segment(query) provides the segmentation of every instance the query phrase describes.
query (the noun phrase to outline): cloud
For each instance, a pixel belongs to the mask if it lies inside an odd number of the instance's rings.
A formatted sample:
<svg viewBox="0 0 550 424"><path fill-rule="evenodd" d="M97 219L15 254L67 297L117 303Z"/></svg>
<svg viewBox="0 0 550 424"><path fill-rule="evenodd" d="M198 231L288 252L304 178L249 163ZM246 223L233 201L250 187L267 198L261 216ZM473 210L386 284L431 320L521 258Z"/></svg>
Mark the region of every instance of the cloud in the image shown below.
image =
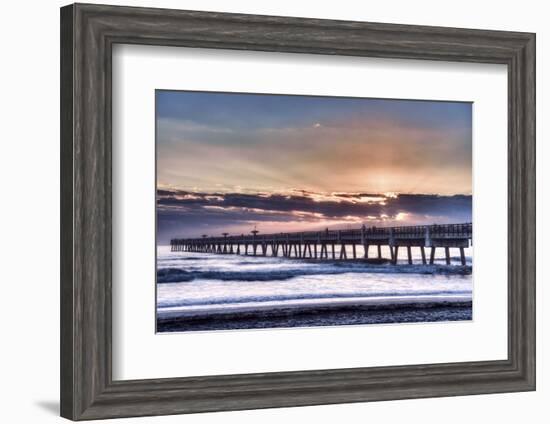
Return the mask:
<svg viewBox="0 0 550 424"><path fill-rule="evenodd" d="M472 198L468 195L445 196L428 194L408 194L353 192L321 193L303 190L290 189L272 193L220 192L193 192L182 190L158 189L157 194L157 203L159 239L163 243L175 236L196 236L200 234L217 234L222 232L239 233L247 232L256 224L262 232L298 231L351 226L357 227L364 223L368 225L406 225L410 224L466 222L471 221Z"/></svg>

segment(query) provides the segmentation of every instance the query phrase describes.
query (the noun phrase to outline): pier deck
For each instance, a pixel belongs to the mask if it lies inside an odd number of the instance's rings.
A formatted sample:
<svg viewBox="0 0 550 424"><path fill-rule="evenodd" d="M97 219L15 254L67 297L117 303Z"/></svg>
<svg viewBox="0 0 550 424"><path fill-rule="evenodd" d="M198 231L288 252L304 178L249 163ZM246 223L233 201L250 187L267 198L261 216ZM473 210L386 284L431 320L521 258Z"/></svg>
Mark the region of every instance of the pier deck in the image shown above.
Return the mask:
<svg viewBox="0 0 550 424"><path fill-rule="evenodd" d="M301 232L266 234L261 234L257 231L252 231L250 235L230 235L226 232L220 237L204 235L200 238L177 238L171 240L171 251L183 251L222 254L236 254L270 256L305 259L335 260L358 259L358 246L363 248L363 258L368 259L370 246L376 246L377 257L382 259L382 246L389 247L391 263L396 264L399 250L404 247L407 251L408 264L412 264L412 248L420 249L423 264L434 263L436 247L445 249L446 264L451 264L450 248L459 249L462 266L466 264L464 249L470 245L472 238L472 223L455 224L383 227L362 227L358 229L330 230L310 232ZM428 260L426 256L426 248L431 248ZM351 252L348 259L347 247L351 247Z"/></svg>

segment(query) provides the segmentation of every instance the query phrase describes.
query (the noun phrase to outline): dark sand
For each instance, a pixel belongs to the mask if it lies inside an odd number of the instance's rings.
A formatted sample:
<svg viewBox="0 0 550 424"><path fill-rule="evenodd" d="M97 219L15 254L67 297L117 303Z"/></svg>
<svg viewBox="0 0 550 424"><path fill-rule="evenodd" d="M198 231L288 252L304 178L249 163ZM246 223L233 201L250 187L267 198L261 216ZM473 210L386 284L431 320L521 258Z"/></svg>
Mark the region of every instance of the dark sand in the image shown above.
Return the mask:
<svg viewBox="0 0 550 424"><path fill-rule="evenodd" d="M268 328L354 325L450 321L463 321L472 319L472 301L456 301L432 302L384 305L363 305L359 304L311 308L305 310L292 308L263 311L235 311L210 315L197 314L189 316L179 316L175 314L157 318L157 332L170 332Z"/></svg>

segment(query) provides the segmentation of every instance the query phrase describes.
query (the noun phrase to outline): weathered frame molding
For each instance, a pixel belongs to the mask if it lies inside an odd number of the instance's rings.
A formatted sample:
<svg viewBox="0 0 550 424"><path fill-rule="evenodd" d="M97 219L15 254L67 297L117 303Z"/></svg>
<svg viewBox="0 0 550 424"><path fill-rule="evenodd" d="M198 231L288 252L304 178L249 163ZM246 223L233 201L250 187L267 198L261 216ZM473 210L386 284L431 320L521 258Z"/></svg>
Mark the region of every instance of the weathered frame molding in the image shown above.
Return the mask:
<svg viewBox="0 0 550 424"><path fill-rule="evenodd" d="M535 35L530 33L493 31L203 12L77 4L61 8L61 415L74 420L278 407L535 390ZM113 381L111 377L111 248L112 217L111 212L111 52L114 43L251 50L507 64L509 80L508 184L509 188L508 282L509 290L508 360L492 361L197 377L123 381Z"/></svg>

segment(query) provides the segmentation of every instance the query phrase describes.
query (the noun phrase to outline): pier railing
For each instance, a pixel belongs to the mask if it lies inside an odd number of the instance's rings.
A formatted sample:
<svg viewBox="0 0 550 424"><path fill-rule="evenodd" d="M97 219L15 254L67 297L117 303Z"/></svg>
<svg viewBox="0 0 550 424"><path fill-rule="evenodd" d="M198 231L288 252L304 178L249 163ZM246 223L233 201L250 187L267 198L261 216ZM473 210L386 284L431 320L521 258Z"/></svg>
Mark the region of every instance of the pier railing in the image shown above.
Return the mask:
<svg viewBox="0 0 550 424"><path fill-rule="evenodd" d="M250 246L252 255L260 254L266 256L270 250L271 256L278 256L279 248L286 257L322 259L329 259L328 246L332 248L332 259L336 259L336 246L339 251L338 259L347 259L346 246L351 246L353 259L357 259L357 246L362 246L364 252L363 257L368 258L369 246L377 246L379 259L381 259L381 246L388 246L390 250L392 263L396 263L399 246L407 247L409 263L412 263L411 247L417 247L421 249L423 263L426 263L425 248L431 247L430 263L433 263L436 247L445 248L446 260L450 264L449 248L460 248L461 262L465 264L464 248L468 247L472 238L472 223L382 227L369 227L363 226L357 229L351 229L282 233L260 234L256 232L250 234L214 236L205 236L198 238L176 238L171 240L171 250L228 254L241 254L241 245L246 255ZM320 251L318 256L318 246Z"/></svg>

